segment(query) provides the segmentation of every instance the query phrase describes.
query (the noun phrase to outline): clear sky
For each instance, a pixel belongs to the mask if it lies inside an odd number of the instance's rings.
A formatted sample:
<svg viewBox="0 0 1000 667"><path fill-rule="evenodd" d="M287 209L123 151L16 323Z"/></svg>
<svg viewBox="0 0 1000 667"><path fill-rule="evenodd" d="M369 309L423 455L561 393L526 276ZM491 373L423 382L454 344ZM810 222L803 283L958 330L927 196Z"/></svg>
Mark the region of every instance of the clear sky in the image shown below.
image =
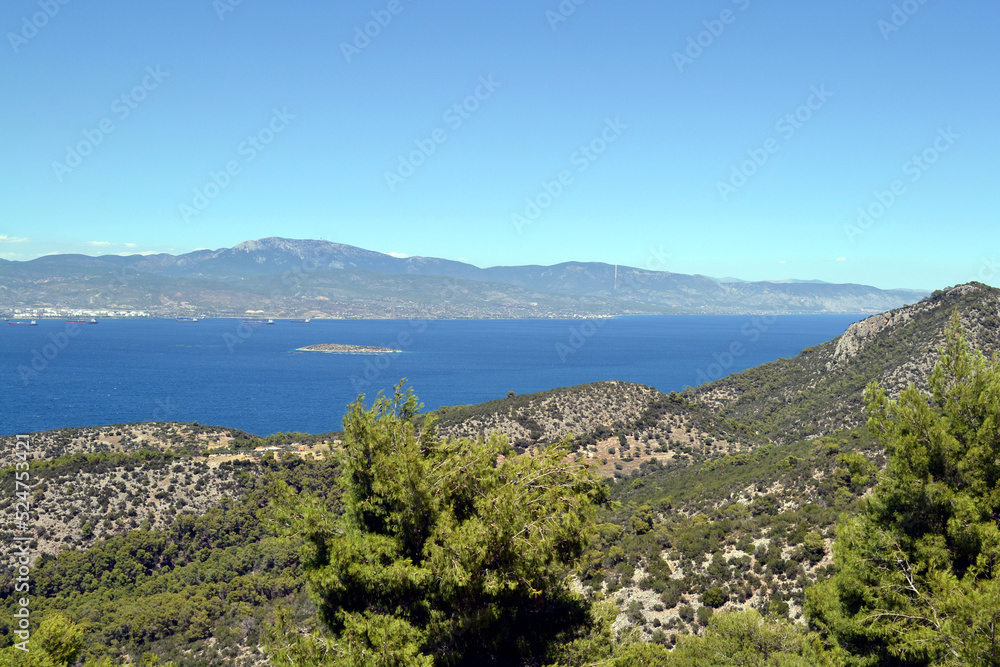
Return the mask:
<svg viewBox="0 0 1000 667"><path fill-rule="evenodd" d="M237 0L145 1L7 0L0 11L3 143L0 152L0 257L19 261L54 252L107 253L172 252L225 247L259 237L321 238L383 252L461 259L480 266L592 261L751 280L796 278L932 289L976 279L1000 286L998 211L1000 7L994 0L716 0L691 2L584 0L370 0L346 2Z"/></svg>

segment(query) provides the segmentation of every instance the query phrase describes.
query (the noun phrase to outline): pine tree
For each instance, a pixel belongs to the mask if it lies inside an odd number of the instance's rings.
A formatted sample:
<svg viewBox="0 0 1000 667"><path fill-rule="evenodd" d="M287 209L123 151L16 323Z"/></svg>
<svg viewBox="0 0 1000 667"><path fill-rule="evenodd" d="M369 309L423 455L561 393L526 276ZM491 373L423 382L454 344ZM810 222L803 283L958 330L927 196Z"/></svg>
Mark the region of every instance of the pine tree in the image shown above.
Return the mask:
<svg viewBox="0 0 1000 667"><path fill-rule="evenodd" d="M942 665L1000 665L1000 486L1000 362L973 351L964 339L956 312L947 331L942 357L930 378L930 397L909 386L893 401L873 382L866 391L870 429L889 453L889 463L858 516L839 525L834 550L838 571L832 579L808 591L808 612L813 624L855 655L857 664Z"/></svg>
<svg viewBox="0 0 1000 667"><path fill-rule="evenodd" d="M583 552L596 506L606 500L605 486L570 456L566 443L515 456L502 436L479 440L439 438L429 417L418 426L416 397L399 385L392 399L379 396L369 411L360 398L347 409L341 459L343 512L337 517L314 498L286 496L284 519L292 532L305 538L304 559L307 587L330 634L303 638L285 633L286 646L272 651L275 664L400 665L438 665L541 664L553 643L578 636L590 621L587 604L566 585L567 570Z"/></svg>

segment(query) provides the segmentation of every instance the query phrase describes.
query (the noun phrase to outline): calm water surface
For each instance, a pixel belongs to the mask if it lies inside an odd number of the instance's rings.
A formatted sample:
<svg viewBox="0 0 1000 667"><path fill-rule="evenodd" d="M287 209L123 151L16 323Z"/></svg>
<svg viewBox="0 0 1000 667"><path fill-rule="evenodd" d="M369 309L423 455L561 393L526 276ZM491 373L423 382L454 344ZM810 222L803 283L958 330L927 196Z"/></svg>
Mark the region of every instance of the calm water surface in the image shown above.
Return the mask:
<svg viewBox="0 0 1000 667"><path fill-rule="evenodd" d="M380 320L314 321L305 325L277 319L274 325L249 327L231 319L210 319L182 324L171 320L102 320L99 324L71 326L60 320L39 320L37 327L0 326L0 434L24 433L54 428L159 420L191 421L240 428L262 436L281 431L324 432L339 429L346 405L363 392L370 399L405 376L427 408L480 402L503 397L510 391L524 393L601 380L622 380L645 384L664 391L676 390L798 352L839 335L859 315L813 315L805 316L644 316L597 320L456 320L402 321ZM401 349L403 353L388 355L354 355L296 352L297 347L320 343L371 345Z"/></svg>

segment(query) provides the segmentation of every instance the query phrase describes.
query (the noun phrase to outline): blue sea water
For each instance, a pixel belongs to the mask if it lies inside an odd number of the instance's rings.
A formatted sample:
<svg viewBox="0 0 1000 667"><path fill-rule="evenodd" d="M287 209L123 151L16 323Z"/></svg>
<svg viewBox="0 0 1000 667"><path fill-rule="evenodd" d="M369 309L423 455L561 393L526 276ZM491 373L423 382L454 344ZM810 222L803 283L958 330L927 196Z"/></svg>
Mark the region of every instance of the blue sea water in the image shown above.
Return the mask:
<svg viewBox="0 0 1000 667"><path fill-rule="evenodd" d="M596 320L317 320L307 324L278 320L272 326L249 326L233 319L206 319L192 324L159 319L103 320L95 325L69 325L61 320L39 320L36 327L0 326L0 435L58 428L159 420L189 421L240 428L260 436L287 430L316 433L340 429L346 405L363 392L370 399L405 377L426 407L476 403L503 397L511 390L519 394L602 380L622 380L644 384L669 392L795 353L837 336L861 315L808 315L800 316L641 316ZM352 355L294 351L299 347L321 343L372 345L403 350L397 355Z"/></svg>

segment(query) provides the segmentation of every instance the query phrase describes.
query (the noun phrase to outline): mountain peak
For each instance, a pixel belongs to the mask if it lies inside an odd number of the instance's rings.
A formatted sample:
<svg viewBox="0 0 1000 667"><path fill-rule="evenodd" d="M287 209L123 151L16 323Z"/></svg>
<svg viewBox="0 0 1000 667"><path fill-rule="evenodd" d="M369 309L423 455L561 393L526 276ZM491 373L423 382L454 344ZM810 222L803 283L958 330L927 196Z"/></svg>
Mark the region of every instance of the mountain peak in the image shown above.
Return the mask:
<svg viewBox="0 0 1000 667"><path fill-rule="evenodd" d="M275 251L291 252L303 258L305 252L329 251L350 248L352 247L320 240L314 240L292 239L280 237L266 237L261 239L244 241L230 249L234 252L242 252L246 253L266 251Z"/></svg>
<svg viewBox="0 0 1000 667"><path fill-rule="evenodd" d="M973 280L972 282L958 285L952 288L944 290L945 294L948 296L955 296L974 293L977 292L996 292L996 289L982 283Z"/></svg>

